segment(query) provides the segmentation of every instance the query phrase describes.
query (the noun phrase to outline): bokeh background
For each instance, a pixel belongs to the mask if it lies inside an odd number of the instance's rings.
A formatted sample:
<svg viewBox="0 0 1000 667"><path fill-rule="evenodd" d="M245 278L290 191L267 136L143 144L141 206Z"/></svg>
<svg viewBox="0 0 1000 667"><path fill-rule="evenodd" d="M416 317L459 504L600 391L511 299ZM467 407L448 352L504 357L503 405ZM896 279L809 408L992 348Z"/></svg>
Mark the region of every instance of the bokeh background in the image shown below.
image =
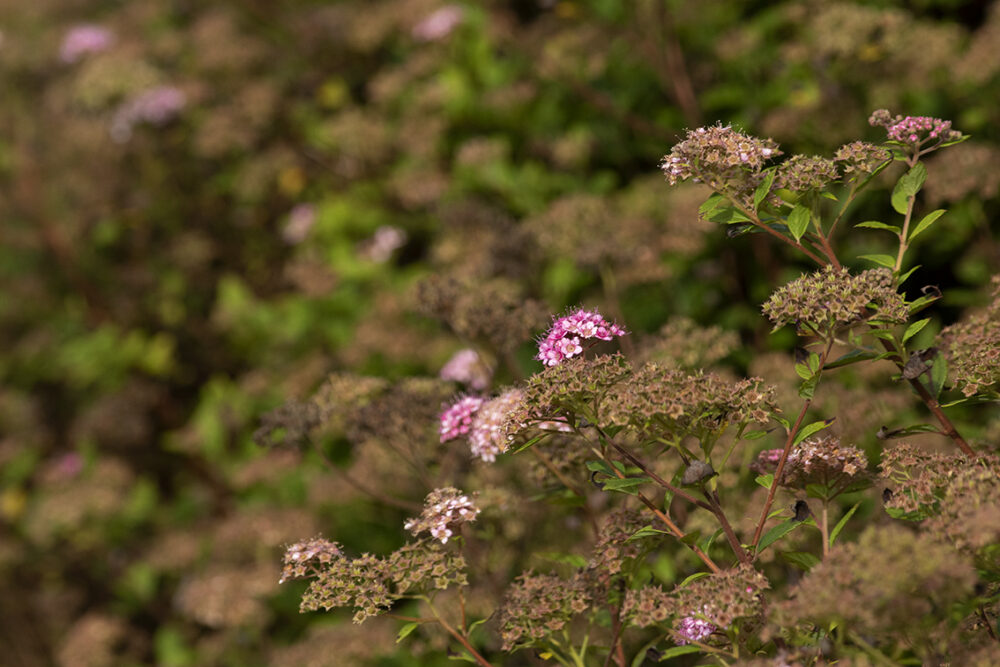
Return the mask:
<svg viewBox="0 0 1000 667"><path fill-rule="evenodd" d="M780 142L785 152L830 155L843 142L882 139L866 122L872 109L947 118L973 139L931 159L925 205L949 209L931 242L917 244L915 285L937 284L947 293L926 338L982 300L981 286L999 269L1000 101L1000 3L932 0L854 2L623 0L326 0L0 0L0 662L6 665L447 665L444 641L418 633L397 648L394 621L350 622L350 612L299 615L300 583L278 585L282 545L321 533L359 552L396 548L413 507L378 496L418 503L438 478L417 480L386 444L435 442L434 416L460 385L435 377L454 353L473 344L497 367L498 385L534 371L531 343L551 314L576 303L595 304L627 324L645 355L672 355L792 382L789 331L772 336L758 309L773 288L810 267L756 234L734 238L696 217L703 190L667 187L656 164L686 129L719 121ZM293 447L315 423L300 408L357 393L361 375L396 384L367 415L353 415L317 450ZM848 392L832 399L860 414L840 422L862 444L887 414L909 408L896 397L863 406ZM880 250L878 231L860 230L842 241L846 257ZM859 220L891 216L886 196L863 200ZM971 426L973 439L994 439L1000 428L982 419ZM712 345L687 350L694 330L712 325ZM438 450L426 450L421 467L443 460ZM533 664L525 654L497 664Z"/></svg>

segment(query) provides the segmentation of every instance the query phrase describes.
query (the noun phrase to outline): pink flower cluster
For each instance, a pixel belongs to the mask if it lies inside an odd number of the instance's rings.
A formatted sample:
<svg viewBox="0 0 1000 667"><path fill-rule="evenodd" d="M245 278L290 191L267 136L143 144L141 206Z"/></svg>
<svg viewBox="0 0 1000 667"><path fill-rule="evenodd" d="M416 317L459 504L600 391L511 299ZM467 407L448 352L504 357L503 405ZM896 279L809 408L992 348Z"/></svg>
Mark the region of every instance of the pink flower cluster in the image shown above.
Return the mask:
<svg viewBox="0 0 1000 667"><path fill-rule="evenodd" d="M484 399L478 397L466 396L454 403L440 415L440 442L446 442L467 434L471 429L474 415L484 403Z"/></svg>
<svg viewBox="0 0 1000 667"><path fill-rule="evenodd" d="M463 9L458 5L447 5L435 11L413 27L412 36L418 40L427 42L440 40L446 37L463 21L464 15Z"/></svg>
<svg viewBox="0 0 1000 667"><path fill-rule="evenodd" d="M553 325L539 344L539 351L535 358L541 361L548 366L554 366L583 352L582 340L593 339L608 341L617 336L622 336L627 333L623 328L607 321L596 311L587 311L580 309L572 314L555 319Z"/></svg>
<svg viewBox="0 0 1000 667"><path fill-rule="evenodd" d="M477 391L482 391L489 385L490 377L490 371L475 350L467 348L457 351L440 370L439 375L441 379L463 383Z"/></svg>
<svg viewBox="0 0 1000 667"><path fill-rule="evenodd" d="M701 641L708 637L716 630L716 626L709 622L693 615L689 615L681 619L674 629L678 636L676 640L678 645L685 645L693 641Z"/></svg>
<svg viewBox="0 0 1000 667"><path fill-rule="evenodd" d="M917 144L929 139L946 141L960 138L962 133L951 129L952 125L951 121L925 116L891 116L887 110L881 109L874 112L869 119L870 126L881 126L886 129L889 140L904 143Z"/></svg>
<svg viewBox="0 0 1000 667"><path fill-rule="evenodd" d="M140 123L158 126L164 125L178 115L187 104L187 99L183 91L173 86L166 85L155 87L142 92L121 105L114 115L111 127L111 137L118 142L126 142L131 136L133 127Z"/></svg>
<svg viewBox="0 0 1000 667"><path fill-rule="evenodd" d="M416 534L428 528L431 535L445 544L454 533L451 526L475 520L480 511L472 502L466 494L454 497L446 498L437 503L425 508L420 519L408 519L404 525L405 529Z"/></svg>
<svg viewBox="0 0 1000 667"><path fill-rule="evenodd" d="M491 463L496 460L496 456L507 450L507 443L505 434L502 429L503 424L507 416L521 399L524 394L519 390L513 389L483 404L473 421L469 436L469 440L472 454L485 462Z"/></svg>
<svg viewBox="0 0 1000 667"><path fill-rule="evenodd" d="M101 26L89 24L82 24L70 28L65 35L60 46L60 58L64 63L72 64L77 62L87 55L99 53L108 49L114 44L114 36L111 31Z"/></svg>

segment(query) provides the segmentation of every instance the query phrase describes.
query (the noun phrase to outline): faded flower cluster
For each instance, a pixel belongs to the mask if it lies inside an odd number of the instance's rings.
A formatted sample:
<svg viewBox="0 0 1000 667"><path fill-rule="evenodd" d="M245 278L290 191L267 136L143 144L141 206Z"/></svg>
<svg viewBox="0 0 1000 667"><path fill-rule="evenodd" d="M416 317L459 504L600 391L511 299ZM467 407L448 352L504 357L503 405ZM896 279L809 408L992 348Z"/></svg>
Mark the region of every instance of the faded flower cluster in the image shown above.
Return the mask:
<svg viewBox="0 0 1000 667"><path fill-rule="evenodd" d="M815 485L824 489L824 496L830 498L850 490L855 490L868 484L870 477L867 470L868 461L864 452L857 447L841 445L839 438L832 436L824 436L805 440L789 453L779 484L787 488L802 489ZM765 457L773 457L776 451L779 458L782 450L773 450L762 453Z"/></svg>
<svg viewBox="0 0 1000 667"><path fill-rule="evenodd" d="M582 341L593 339L607 341L627 334L625 330L616 324L607 322L597 311L588 311L579 309L572 313L556 319L544 338L539 343L539 351L535 358L549 366L553 366L583 353Z"/></svg>
<svg viewBox="0 0 1000 667"><path fill-rule="evenodd" d="M671 185L690 179L701 181L715 188L723 185L746 172L760 172L766 161L781 154L777 143L769 139L765 140L743 134L727 126L718 125L700 128L688 132L685 140L675 145L668 155L664 157L660 165Z"/></svg>
<svg viewBox="0 0 1000 667"><path fill-rule="evenodd" d="M776 328L789 324L795 324L800 334L828 335L839 328L863 320L894 323L907 321L908 313L904 298L894 289L892 271L882 268L872 269L853 276L846 268L836 269L828 265L821 270L802 277L778 289L763 306L763 313L775 323Z"/></svg>
<svg viewBox="0 0 1000 667"><path fill-rule="evenodd" d="M565 580L556 575L535 575L527 572L520 575L508 589L506 598L499 612L500 631L504 650L508 651L518 646L529 645L565 628L575 614L583 613L589 606L591 599L584 579L578 575L569 580Z"/></svg>
<svg viewBox="0 0 1000 667"><path fill-rule="evenodd" d="M495 461L497 455L507 450L507 437L503 429L506 418L520 401L523 395L522 390L514 389L506 392L497 397L482 404L475 414L468 436L472 454L484 461L491 463Z"/></svg>
<svg viewBox="0 0 1000 667"><path fill-rule="evenodd" d="M816 156L794 155L778 167L774 182L774 188L783 188L798 193L818 190L839 179L839 175L834 161L829 159Z"/></svg>
<svg viewBox="0 0 1000 667"><path fill-rule="evenodd" d="M295 543L287 547L283 560L283 569L279 583L284 583L291 579L298 579L313 576L319 573L321 567L331 563L334 559L342 557L342 553L339 544L317 537Z"/></svg>
<svg viewBox="0 0 1000 667"><path fill-rule="evenodd" d="M480 512L469 497L453 487L446 487L433 490L426 498L424 508L420 517L408 519L404 524L404 528L415 536L423 532L429 532L433 538L445 545L454 534L454 529L463 523L474 521Z"/></svg>
<svg viewBox="0 0 1000 667"><path fill-rule="evenodd" d="M834 161L840 166L846 178L862 177L875 172L878 167L892 159L892 153L884 148L862 141L856 141L839 147L834 155Z"/></svg>
<svg viewBox="0 0 1000 667"><path fill-rule="evenodd" d="M971 315L963 320L942 330L939 339L950 369L963 393L968 397L1000 381L1000 275L993 278L992 284L993 288L992 301L985 310Z"/></svg>
<svg viewBox="0 0 1000 667"><path fill-rule="evenodd" d="M99 53L107 50L114 44L115 38L111 31L101 26L92 24L82 24L74 26L67 31L60 46L60 60L67 64L72 64L77 62L88 55Z"/></svg>

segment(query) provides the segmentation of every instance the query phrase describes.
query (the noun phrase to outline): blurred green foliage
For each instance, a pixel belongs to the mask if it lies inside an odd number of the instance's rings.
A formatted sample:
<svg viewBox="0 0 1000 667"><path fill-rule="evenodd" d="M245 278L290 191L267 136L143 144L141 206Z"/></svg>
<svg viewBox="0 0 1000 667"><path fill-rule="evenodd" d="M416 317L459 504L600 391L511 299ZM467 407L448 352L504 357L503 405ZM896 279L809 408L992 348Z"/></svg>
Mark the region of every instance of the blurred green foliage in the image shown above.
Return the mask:
<svg viewBox="0 0 1000 667"><path fill-rule="evenodd" d="M471 283L497 279L518 299L538 298L554 313L576 303L618 301L623 319L640 339L677 315L738 332L744 345L727 360L731 369L760 373L795 343L788 333L772 337L756 306L806 266L756 234L734 239L696 219L699 192L673 193L659 179L656 164L684 129L721 121L779 141L786 151L829 154L842 142L879 135L864 122L873 108L948 118L974 140L931 162L927 204L951 208L933 242L916 246L914 285L938 284L947 296L927 337L981 299L980 288L1000 266L995 236L1000 180L1000 4L949 0L846 2L682 2L678 0L487 0L460 4L457 24L436 33L426 22L445 5L437 0L377 0L249 2L0 0L0 120L0 388L0 655L10 665L447 664L441 640L422 636L379 658L375 647L395 647L392 622L353 628L344 614L299 616L295 584L277 587L281 545L322 531L359 552L395 548L407 510L369 503L314 455L262 450L250 439L261 415L290 399L305 399L335 369L395 378L433 374L464 341L425 316L414 287L432 273ZM611 245L630 234L620 210L651 222L671 241L640 274L611 285L594 265L517 235L527 221L552 213L560 199L591 194L618 205L600 240ZM181 92L185 103L166 117L140 117L125 136L111 132L136 99L159 85ZM83 23L110 30L108 44L67 59L65 39ZM530 343L520 344L502 382L535 368ZM888 214L888 196L863 200L864 220ZM684 576L676 562L657 561L652 575L669 582ZM973 440L995 438L995 422L970 423ZM874 230L844 254L878 251ZM344 448L337 464L346 471L361 454ZM850 434L870 450L875 434L860 429ZM418 504L426 490L403 486L399 492Z"/></svg>

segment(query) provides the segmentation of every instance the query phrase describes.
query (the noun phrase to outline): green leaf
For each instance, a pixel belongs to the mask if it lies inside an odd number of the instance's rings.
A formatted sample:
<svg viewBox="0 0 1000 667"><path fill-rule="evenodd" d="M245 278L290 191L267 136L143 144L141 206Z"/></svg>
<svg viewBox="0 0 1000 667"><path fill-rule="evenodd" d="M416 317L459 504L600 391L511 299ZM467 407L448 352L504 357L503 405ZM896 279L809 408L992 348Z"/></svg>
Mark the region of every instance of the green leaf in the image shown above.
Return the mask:
<svg viewBox="0 0 1000 667"><path fill-rule="evenodd" d="M603 488L608 491L628 493L635 496L637 493L636 487L651 482L651 478L643 476L641 477L619 478L609 479L602 482Z"/></svg>
<svg viewBox="0 0 1000 667"><path fill-rule="evenodd" d="M943 354L939 353L935 358L931 370L931 384L932 394L935 398L939 397L943 389L947 379L948 371L947 362Z"/></svg>
<svg viewBox="0 0 1000 667"><path fill-rule="evenodd" d="M529 448L536 444L541 440L549 435L548 433L544 433L535 436L531 438L522 445L513 451L512 454L516 454Z"/></svg>
<svg viewBox="0 0 1000 667"><path fill-rule="evenodd" d="M832 547L840 533L846 525L848 521L858 509L860 505L860 502L854 505L838 522L831 531L829 537L829 546Z"/></svg>
<svg viewBox="0 0 1000 667"><path fill-rule="evenodd" d="M597 472L602 473L611 477L616 477L615 471L605 462L600 460L591 460L586 462L586 468L592 472Z"/></svg>
<svg viewBox="0 0 1000 667"><path fill-rule="evenodd" d="M815 374L803 381L798 390L798 395L805 399L811 399L819 382L820 376L819 374Z"/></svg>
<svg viewBox="0 0 1000 667"><path fill-rule="evenodd" d="M910 315L912 315L925 308L932 303L940 299L942 297L938 295L927 295L918 298L909 304L908 307Z"/></svg>
<svg viewBox="0 0 1000 667"><path fill-rule="evenodd" d="M639 529L628 538L627 537L626 542L642 539L648 537L653 537L659 535L669 535L669 532L653 528L652 526L646 526Z"/></svg>
<svg viewBox="0 0 1000 667"><path fill-rule="evenodd" d="M702 649L697 645L686 645L676 646L666 650L661 655L658 662L663 662L669 659L680 656L700 652Z"/></svg>
<svg viewBox="0 0 1000 667"><path fill-rule="evenodd" d="M944 209L939 209L930 213L923 217L913 230L907 242L912 242L917 236L929 227L947 211Z"/></svg>
<svg viewBox="0 0 1000 667"><path fill-rule="evenodd" d="M865 259L888 268L894 268L895 266L896 259L890 255L880 254L872 254L870 255L863 255L859 256L859 259Z"/></svg>
<svg viewBox="0 0 1000 667"><path fill-rule="evenodd" d="M863 361L875 359L881 357L882 355L871 351L855 349L828 363L824 367L824 369L833 369Z"/></svg>
<svg viewBox="0 0 1000 667"><path fill-rule="evenodd" d="M698 211L701 218L708 219L709 214L711 213L725 200L723 196L719 194L713 194L703 203L699 207Z"/></svg>
<svg viewBox="0 0 1000 667"><path fill-rule="evenodd" d="M926 318L919 321L912 323L905 331L900 343L904 344L911 338L924 328L930 321L930 318Z"/></svg>
<svg viewBox="0 0 1000 667"><path fill-rule="evenodd" d="M767 196L775 179L777 167L771 167L763 171L765 177L764 179L755 191L753 202L753 210L757 211L761 203Z"/></svg>
<svg viewBox="0 0 1000 667"><path fill-rule="evenodd" d="M771 472L770 474L760 475L755 478L755 482L759 485L766 489L770 489L774 476Z"/></svg>
<svg viewBox="0 0 1000 667"><path fill-rule="evenodd" d="M797 445L810 436L828 427L837 419L833 417L826 420L813 422L804 427L796 434L793 445Z"/></svg>
<svg viewBox="0 0 1000 667"><path fill-rule="evenodd" d="M921 267L921 265L916 265L904 273L900 275L898 280L898 284L901 285L907 280L914 271Z"/></svg>
<svg viewBox="0 0 1000 667"><path fill-rule="evenodd" d="M768 431L751 431L743 434L743 439L750 441L756 440L762 438L767 435Z"/></svg>
<svg viewBox="0 0 1000 667"><path fill-rule="evenodd" d="M796 205L788 216L787 220L789 231L798 242L807 230L811 220L811 212L807 207L800 205Z"/></svg>
<svg viewBox="0 0 1000 667"><path fill-rule="evenodd" d="M793 519L789 519L773 527L764 534L759 541L756 553L761 553L769 546L786 535L799 527L802 523Z"/></svg>
<svg viewBox="0 0 1000 667"><path fill-rule="evenodd" d="M560 552L542 552L537 555L545 560L552 562L569 565L575 568L581 568L587 566L588 560L580 555Z"/></svg>
<svg viewBox="0 0 1000 667"><path fill-rule="evenodd" d="M691 574L685 578L677 587L682 588L696 580L706 577L711 576L711 573L702 571Z"/></svg>
<svg viewBox="0 0 1000 667"><path fill-rule="evenodd" d="M932 424L925 424L918 424L900 429L892 432L892 438L899 438L921 433L940 433L939 427Z"/></svg>
<svg viewBox="0 0 1000 667"><path fill-rule="evenodd" d="M680 538L681 542L688 545L693 545L697 543L701 536L701 532L699 529L695 529L690 532L684 535L684 537Z"/></svg>
<svg viewBox="0 0 1000 667"><path fill-rule="evenodd" d="M908 171L900 177L895 186L891 198L891 202L894 209L899 213L905 215L907 210L910 198L915 196L919 191L926 179L927 173L924 164L919 162Z"/></svg>
<svg viewBox="0 0 1000 667"><path fill-rule="evenodd" d="M804 380L808 380L813 376L813 372L806 364L802 363L795 363L795 369L796 373Z"/></svg>
<svg viewBox="0 0 1000 667"><path fill-rule="evenodd" d="M817 565L821 561L816 556L807 552L792 551L788 552L783 552L780 554L782 558L791 564L807 572Z"/></svg>
<svg viewBox="0 0 1000 667"><path fill-rule="evenodd" d="M856 228L864 228L883 229L891 232L897 235L899 235L902 231L900 227L886 224L879 221L865 221L855 225Z"/></svg>
<svg viewBox="0 0 1000 667"><path fill-rule="evenodd" d="M751 222L751 219L734 207L730 206L721 206L710 213L706 218L710 221L728 225Z"/></svg>
<svg viewBox="0 0 1000 667"><path fill-rule="evenodd" d="M939 147L945 147L955 145L963 142L971 138L971 135L963 135L958 138L950 141L943 142Z"/></svg>
<svg viewBox="0 0 1000 667"><path fill-rule="evenodd" d="M413 632L420 624L415 622L411 622L404 625L399 631L397 635L396 643L399 643Z"/></svg>

